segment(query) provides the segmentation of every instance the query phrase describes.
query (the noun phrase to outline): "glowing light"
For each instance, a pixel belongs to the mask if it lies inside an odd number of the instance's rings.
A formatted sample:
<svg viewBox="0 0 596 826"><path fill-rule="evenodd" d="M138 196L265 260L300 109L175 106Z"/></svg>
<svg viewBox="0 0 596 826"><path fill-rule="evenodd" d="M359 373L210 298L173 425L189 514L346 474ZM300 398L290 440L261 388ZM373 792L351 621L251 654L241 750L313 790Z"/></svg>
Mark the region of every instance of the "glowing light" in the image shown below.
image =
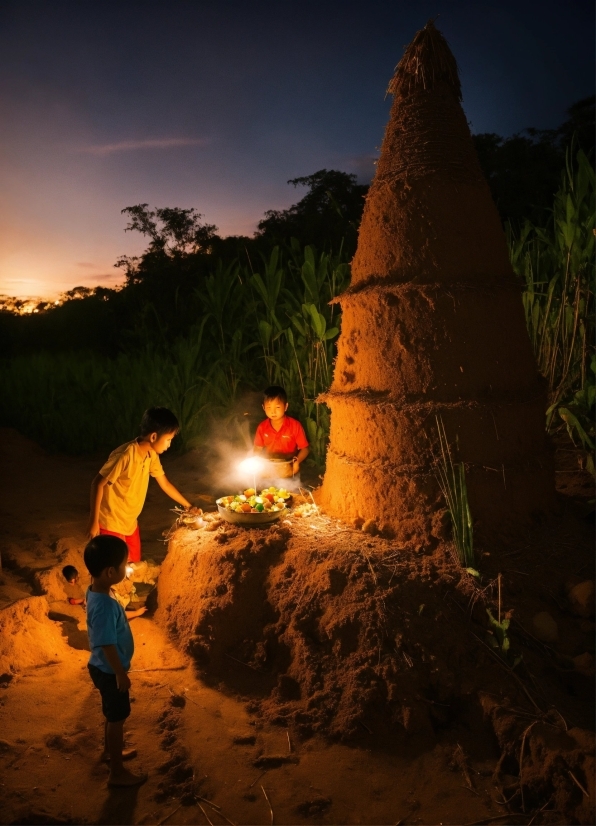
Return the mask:
<svg viewBox="0 0 596 826"><path fill-rule="evenodd" d="M240 462L238 468L243 472L254 476L256 474L260 472L264 467L264 461L257 457L250 457Z"/></svg>
<svg viewBox="0 0 596 826"><path fill-rule="evenodd" d="M265 465L262 459L254 456L251 456L239 463L238 467L241 472L245 474L249 474L252 476L253 486L256 493L256 479L258 474L264 469Z"/></svg>
<svg viewBox="0 0 596 826"><path fill-rule="evenodd" d="M132 574L134 572L134 568L132 566L128 565L125 570L126 570L126 575L128 579Z"/></svg>

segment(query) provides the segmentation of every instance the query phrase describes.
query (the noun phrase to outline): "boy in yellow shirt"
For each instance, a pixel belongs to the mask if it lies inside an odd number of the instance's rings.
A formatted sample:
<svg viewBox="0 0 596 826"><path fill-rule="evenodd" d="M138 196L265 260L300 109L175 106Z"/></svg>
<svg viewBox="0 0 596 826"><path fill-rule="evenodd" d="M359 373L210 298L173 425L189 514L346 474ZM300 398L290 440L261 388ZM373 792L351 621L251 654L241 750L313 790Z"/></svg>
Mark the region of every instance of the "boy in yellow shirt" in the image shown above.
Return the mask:
<svg viewBox="0 0 596 826"><path fill-rule="evenodd" d="M112 535L123 539L128 547L128 563L140 562L141 556L141 543L137 519L143 507L148 489L149 476L153 476L162 490L176 502L186 508L192 508L191 504L167 479L158 456L169 448L172 440L179 430L179 424L175 415L168 408L156 407L146 410L142 419L138 438L115 449L92 482L90 502L90 516L87 534L89 540L98 535Z"/></svg>

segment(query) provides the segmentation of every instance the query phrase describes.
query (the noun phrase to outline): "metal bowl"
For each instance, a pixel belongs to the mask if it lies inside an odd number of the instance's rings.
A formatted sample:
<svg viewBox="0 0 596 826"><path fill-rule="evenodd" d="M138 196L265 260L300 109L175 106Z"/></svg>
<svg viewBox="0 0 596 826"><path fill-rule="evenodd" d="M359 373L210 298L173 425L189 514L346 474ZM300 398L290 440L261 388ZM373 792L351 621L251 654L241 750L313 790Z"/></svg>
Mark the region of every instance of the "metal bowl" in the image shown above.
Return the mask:
<svg viewBox="0 0 596 826"><path fill-rule="evenodd" d="M287 508L274 512L244 513L240 514L229 510L224 506L220 504L220 500L217 500L218 511L220 515L224 520L234 524L239 524L247 526L256 526L266 524L270 524L277 521L288 514Z"/></svg>

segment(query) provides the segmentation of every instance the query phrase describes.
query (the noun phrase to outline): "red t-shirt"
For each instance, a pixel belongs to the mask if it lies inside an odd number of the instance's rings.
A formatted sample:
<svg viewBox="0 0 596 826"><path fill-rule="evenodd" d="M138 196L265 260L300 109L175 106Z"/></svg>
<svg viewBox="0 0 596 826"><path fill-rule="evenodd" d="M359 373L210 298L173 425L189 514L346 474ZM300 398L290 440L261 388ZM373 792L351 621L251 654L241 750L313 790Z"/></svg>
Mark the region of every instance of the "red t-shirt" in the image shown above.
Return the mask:
<svg viewBox="0 0 596 826"><path fill-rule="evenodd" d="M285 415L281 429L277 431L273 428L271 421L267 419L260 423L257 428L254 441L255 447L264 447L269 454L280 454L292 456L299 450L309 446L303 427L298 420Z"/></svg>

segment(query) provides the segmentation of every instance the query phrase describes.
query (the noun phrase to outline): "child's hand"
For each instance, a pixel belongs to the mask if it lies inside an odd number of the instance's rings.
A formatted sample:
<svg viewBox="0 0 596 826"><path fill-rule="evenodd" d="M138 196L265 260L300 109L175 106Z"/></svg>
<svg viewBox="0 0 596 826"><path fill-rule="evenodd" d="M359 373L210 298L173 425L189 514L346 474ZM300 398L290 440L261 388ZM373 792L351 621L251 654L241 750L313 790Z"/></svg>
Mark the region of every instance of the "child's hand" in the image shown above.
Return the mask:
<svg viewBox="0 0 596 826"><path fill-rule="evenodd" d="M94 521L89 523L87 530L87 538L89 541L100 534L100 527L98 521Z"/></svg>
<svg viewBox="0 0 596 826"><path fill-rule="evenodd" d="M148 611L147 606L144 606L134 611L127 611L126 614L127 618L130 620L137 617L141 616Z"/></svg>
<svg viewBox="0 0 596 826"><path fill-rule="evenodd" d="M117 686L120 691L124 692L130 689L131 685L131 681L126 672L121 672L116 675L117 682Z"/></svg>

